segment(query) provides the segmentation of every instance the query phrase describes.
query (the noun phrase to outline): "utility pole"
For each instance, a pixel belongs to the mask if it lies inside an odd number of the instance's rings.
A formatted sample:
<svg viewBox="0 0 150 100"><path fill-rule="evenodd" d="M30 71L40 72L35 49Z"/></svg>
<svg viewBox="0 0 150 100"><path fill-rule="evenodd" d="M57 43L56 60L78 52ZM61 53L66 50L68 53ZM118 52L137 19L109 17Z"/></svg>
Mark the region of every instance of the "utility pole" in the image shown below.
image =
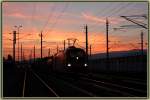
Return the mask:
<svg viewBox="0 0 150 100"><path fill-rule="evenodd" d="M16 38L16 31L13 31L13 60L15 63L15 50Z"/></svg>
<svg viewBox="0 0 150 100"><path fill-rule="evenodd" d="M32 51L31 49L30 59L32 60Z"/></svg>
<svg viewBox="0 0 150 100"><path fill-rule="evenodd" d="M18 36L18 62L19 60L19 30L22 26L20 24L19 26L15 26L13 27L17 28L18 34L17 32Z"/></svg>
<svg viewBox="0 0 150 100"><path fill-rule="evenodd" d="M86 24L85 28L86 40L86 53L87 63L88 61L88 26Z"/></svg>
<svg viewBox="0 0 150 100"><path fill-rule="evenodd" d="M90 46L90 57L91 55L91 44Z"/></svg>
<svg viewBox="0 0 150 100"><path fill-rule="evenodd" d="M48 53L48 57L50 57L50 49L49 47Z"/></svg>
<svg viewBox="0 0 150 100"><path fill-rule="evenodd" d="M35 44L34 46L34 63L35 61Z"/></svg>
<svg viewBox="0 0 150 100"><path fill-rule="evenodd" d="M70 40L68 38L68 47L70 47Z"/></svg>
<svg viewBox="0 0 150 100"><path fill-rule="evenodd" d="M25 61L24 50L23 52L23 61Z"/></svg>
<svg viewBox="0 0 150 100"><path fill-rule="evenodd" d="M42 58L42 39L43 35L42 34L42 30L40 35L41 39L41 60Z"/></svg>
<svg viewBox="0 0 150 100"><path fill-rule="evenodd" d="M21 62L22 60L22 42L21 44Z"/></svg>
<svg viewBox="0 0 150 100"><path fill-rule="evenodd" d="M59 52L59 48L57 44L57 54Z"/></svg>
<svg viewBox="0 0 150 100"><path fill-rule="evenodd" d="M64 52L65 50L65 39L64 41Z"/></svg>
<svg viewBox="0 0 150 100"><path fill-rule="evenodd" d="M108 44L109 41L108 36L109 24L107 17L106 19L106 61L107 59L106 65L108 69L109 67L109 42Z"/></svg>
<svg viewBox="0 0 150 100"><path fill-rule="evenodd" d="M143 55L143 31L141 31L141 47L142 57Z"/></svg>

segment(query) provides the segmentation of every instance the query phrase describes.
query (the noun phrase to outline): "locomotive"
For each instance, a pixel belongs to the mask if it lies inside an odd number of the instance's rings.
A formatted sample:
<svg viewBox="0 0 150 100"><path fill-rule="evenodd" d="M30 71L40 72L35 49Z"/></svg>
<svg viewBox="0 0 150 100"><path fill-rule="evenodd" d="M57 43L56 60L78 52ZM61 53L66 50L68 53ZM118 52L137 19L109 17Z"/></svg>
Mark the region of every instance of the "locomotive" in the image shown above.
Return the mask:
<svg viewBox="0 0 150 100"><path fill-rule="evenodd" d="M86 56L86 54L84 50L80 48L76 48L75 46L72 46L68 47L65 51L61 51L55 54L53 60L53 69L54 71L63 72L84 72L86 71L88 66Z"/></svg>

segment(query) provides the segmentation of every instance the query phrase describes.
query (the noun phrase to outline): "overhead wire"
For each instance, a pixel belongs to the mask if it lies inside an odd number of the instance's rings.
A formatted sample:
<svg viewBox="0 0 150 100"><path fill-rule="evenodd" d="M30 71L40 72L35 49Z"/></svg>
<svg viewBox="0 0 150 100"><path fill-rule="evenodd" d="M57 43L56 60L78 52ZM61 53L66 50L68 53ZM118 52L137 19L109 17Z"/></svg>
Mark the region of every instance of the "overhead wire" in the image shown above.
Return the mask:
<svg viewBox="0 0 150 100"><path fill-rule="evenodd" d="M110 17L115 14L116 16L116 14L124 11L126 11L122 9L125 8L130 8L128 7L132 5L133 7L134 3L132 4L131 5L128 1L128 3L123 5L120 4L119 8L118 6L115 8L110 10L108 16L105 17ZM98 22L96 23L91 27L89 28L92 28L91 32L92 31L96 28L96 27L93 27L97 25L98 27L98 23L100 22ZM93 28L94 28L94 29L93 29Z"/></svg>
<svg viewBox="0 0 150 100"><path fill-rule="evenodd" d="M54 12L56 8L56 5L53 5L53 6L49 14L46 22L41 30L43 32L46 27L48 24L54 13L50 13L53 12Z"/></svg>
<svg viewBox="0 0 150 100"><path fill-rule="evenodd" d="M110 15L108 14L112 12L117 9L118 9L118 6L117 5L119 5L120 8L121 6L121 1L120 3L116 5L116 6L113 6L112 3L109 7L109 10L106 5L105 9L103 9L103 13L99 16L98 15L100 14L96 14L98 17L103 16L106 14ZM90 28L92 28L98 24L100 22L96 22L95 24L90 26ZM111 7L112 7L112 8L111 9ZM108 9L108 10L107 11L107 9Z"/></svg>
<svg viewBox="0 0 150 100"><path fill-rule="evenodd" d="M115 11L110 13L109 16L106 17L111 17L113 15L125 10L122 9L127 8L131 5L133 4L129 4L131 3L129 1L128 3L120 6L121 7L115 10Z"/></svg>
<svg viewBox="0 0 150 100"><path fill-rule="evenodd" d="M31 27L31 33L30 33L24 35L20 38L18 39L23 39L29 37L27 36L32 36L32 34L30 34L33 33L33 26L34 22L33 24L34 19L34 15L36 10L36 2L35 2L32 7L33 7L33 10L31 14L30 21L29 19Z"/></svg>
<svg viewBox="0 0 150 100"><path fill-rule="evenodd" d="M52 32L53 30L53 29L57 23L59 19L60 19L67 8L69 4L70 3L66 3L65 7L63 8L60 14L60 15L57 16L54 23L52 24L50 29L48 31L47 29L46 35L48 32Z"/></svg>
<svg viewBox="0 0 150 100"><path fill-rule="evenodd" d="M100 16L103 16L108 13L112 10L114 10L115 6L113 6L112 2L107 2L107 5L103 7L105 8L101 9L100 10L97 14L94 15L99 16L100 13ZM108 8L109 6L109 10ZM102 2L102 4L103 4L103 3Z"/></svg>

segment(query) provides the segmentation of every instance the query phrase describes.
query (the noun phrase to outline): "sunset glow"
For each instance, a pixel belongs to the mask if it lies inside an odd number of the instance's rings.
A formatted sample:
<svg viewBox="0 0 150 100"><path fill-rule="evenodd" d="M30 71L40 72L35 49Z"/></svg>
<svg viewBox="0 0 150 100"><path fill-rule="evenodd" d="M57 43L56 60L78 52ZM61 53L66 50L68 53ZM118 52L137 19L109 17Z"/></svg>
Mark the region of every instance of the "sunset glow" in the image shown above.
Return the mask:
<svg viewBox="0 0 150 100"><path fill-rule="evenodd" d="M124 31L119 30L115 32L113 28L116 28L122 25L127 25L134 24L120 17L124 15L128 16L131 15L147 14L148 7L147 3L141 2L91 2L93 3L87 2L30 2L2 2L2 17L3 21L2 24L3 56L7 58L7 55L10 54L12 55L12 43L13 35L9 34L16 30L15 25L22 25L23 27L19 29L20 37L20 44L22 43L23 47L23 51L26 59L28 59L35 44L36 52L36 57L40 57L40 38L39 34L43 31L43 56L47 56L49 47L51 50L51 54L56 53L56 49L58 44L59 49L63 51L63 41L66 40L67 42L67 38L74 38L78 39L76 47L80 47L85 48L85 32L84 25L88 24L88 35L89 35L88 39L89 45L92 45L92 54L98 53L102 53L106 52L106 17L108 18L110 26L109 27L109 42L110 52L115 51L126 51L136 49L140 49L140 34L142 30L144 33L144 49L147 49L147 44L146 46L148 35L148 31L143 28L131 28ZM16 44L16 57L18 54L17 49L19 44ZM139 19L146 23L147 23L147 19Z"/></svg>

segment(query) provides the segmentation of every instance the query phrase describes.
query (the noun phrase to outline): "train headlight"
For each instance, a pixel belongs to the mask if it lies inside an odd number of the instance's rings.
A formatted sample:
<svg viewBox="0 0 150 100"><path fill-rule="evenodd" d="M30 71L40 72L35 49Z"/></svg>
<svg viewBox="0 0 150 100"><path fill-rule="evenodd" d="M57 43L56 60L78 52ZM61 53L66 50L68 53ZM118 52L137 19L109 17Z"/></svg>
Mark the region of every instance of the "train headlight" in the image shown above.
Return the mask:
<svg viewBox="0 0 150 100"><path fill-rule="evenodd" d="M77 61L79 58L80 57L76 57Z"/></svg>
<svg viewBox="0 0 150 100"><path fill-rule="evenodd" d="M70 64L66 65L70 67L72 65L69 63Z"/></svg>
<svg viewBox="0 0 150 100"><path fill-rule="evenodd" d="M87 67L88 66L85 62L84 66Z"/></svg>

